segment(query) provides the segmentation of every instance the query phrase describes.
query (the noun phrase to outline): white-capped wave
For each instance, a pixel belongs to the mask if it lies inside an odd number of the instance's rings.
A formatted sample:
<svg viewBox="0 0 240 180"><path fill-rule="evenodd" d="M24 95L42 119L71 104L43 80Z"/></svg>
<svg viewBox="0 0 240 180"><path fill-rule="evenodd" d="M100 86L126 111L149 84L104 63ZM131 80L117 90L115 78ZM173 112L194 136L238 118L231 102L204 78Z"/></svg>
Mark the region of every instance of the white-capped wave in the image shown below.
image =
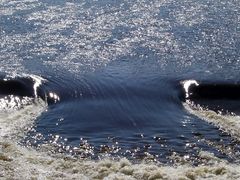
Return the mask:
<svg viewBox="0 0 240 180"><path fill-rule="evenodd" d="M41 85L44 80L44 79L38 76L34 75L25 75L27 74L20 76L15 74L14 76L6 76L3 81L11 81L11 79L20 78L32 78L33 82L34 97L30 97L24 96L23 97L12 94L7 95L3 96L0 97L0 138L6 138L6 137L11 139L19 137L24 133L26 132L25 128L27 128L33 125L35 119L43 112L47 109L47 105L42 99L38 98L37 93L37 88Z"/></svg>

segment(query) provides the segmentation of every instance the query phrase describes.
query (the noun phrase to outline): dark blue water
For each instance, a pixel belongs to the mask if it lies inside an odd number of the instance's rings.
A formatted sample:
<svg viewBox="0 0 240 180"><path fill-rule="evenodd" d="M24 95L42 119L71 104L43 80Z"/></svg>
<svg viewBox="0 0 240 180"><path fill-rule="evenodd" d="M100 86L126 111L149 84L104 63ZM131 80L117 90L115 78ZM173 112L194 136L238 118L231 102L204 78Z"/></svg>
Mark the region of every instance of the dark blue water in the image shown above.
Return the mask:
<svg viewBox="0 0 240 180"><path fill-rule="evenodd" d="M49 102L48 109L36 121L35 125L21 143L38 148L45 144L51 144L55 146L54 151L85 157L99 158L103 155L121 156L136 159L147 158L164 162L170 162L170 158L174 153L185 156L193 162L198 161L197 153L202 150L213 152L216 156L230 160L234 160L239 149L237 140L210 124L186 111L183 106L181 80L195 79L212 83L222 81L230 83L239 83L239 64L240 60L239 51L239 1L188 0L184 1L110 1L106 0L102 1L21 1L16 2L6 1L0 2L0 36L1 40L0 51L0 69L3 74L17 75L32 74L40 76L47 80L40 88L45 92L53 92L59 96L60 100ZM232 149L231 155L227 151L228 147Z"/></svg>

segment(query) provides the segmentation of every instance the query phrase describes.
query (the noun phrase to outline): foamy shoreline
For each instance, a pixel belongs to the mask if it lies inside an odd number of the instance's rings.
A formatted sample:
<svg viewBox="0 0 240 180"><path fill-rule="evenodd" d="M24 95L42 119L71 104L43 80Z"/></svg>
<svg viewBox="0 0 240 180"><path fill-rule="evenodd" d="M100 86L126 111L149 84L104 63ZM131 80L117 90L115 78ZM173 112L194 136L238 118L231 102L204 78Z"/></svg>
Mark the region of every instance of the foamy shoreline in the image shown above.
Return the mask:
<svg viewBox="0 0 240 180"><path fill-rule="evenodd" d="M7 179L240 179L240 166L236 164L231 164L217 158L206 152L201 152L200 156L208 161L210 165L200 165L196 167L186 164L170 166L159 165L145 163L135 164L124 158L119 161L115 161L107 159L98 161L76 159L62 155L56 156L51 156L46 152L41 152L18 145L14 142L4 141L1 137L0 146L1 150L0 157L0 177Z"/></svg>

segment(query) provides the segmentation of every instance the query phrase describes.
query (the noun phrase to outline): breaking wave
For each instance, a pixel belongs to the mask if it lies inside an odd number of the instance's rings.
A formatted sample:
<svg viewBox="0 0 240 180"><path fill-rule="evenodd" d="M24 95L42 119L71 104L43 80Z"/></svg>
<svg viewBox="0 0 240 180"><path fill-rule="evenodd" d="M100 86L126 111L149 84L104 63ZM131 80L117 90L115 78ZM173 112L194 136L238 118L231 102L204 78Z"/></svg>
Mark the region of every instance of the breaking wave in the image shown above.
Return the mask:
<svg viewBox="0 0 240 180"><path fill-rule="evenodd" d="M195 115L218 127L232 136L237 138L240 140L240 128L239 103L240 105L239 98L239 90L240 85L236 83L226 83L218 82L212 83L208 82L206 83L202 82L198 82L195 80L187 80L182 82L183 87L185 96L184 102L183 104L186 110Z"/></svg>
<svg viewBox="0 0 240 180"><path fill-rule="evenodd" d="M239 157L239 120L238 102L233 98L223 99L218 97L223 94L209 93L195 93L207 88L220 89L225 86L193 80L187 81L179 86L184 90L177 89L181 97L179 99L169 82L165 83L166 78L174 78L178 84L179 80L199 77L213 80L220 79L239 79L239 16L239 2L234 0L222 1L185 0L181 1L171 0L150 0L88 1L2 0L0 8L0 36L1 40L0 49L0 71L20 75L12 76L0 76L0 178L9 179L208 179L240 179L240 170L238 160L230 163L225 157ZM113 120L120 116L132 129L137 130L138 126L145 120L142 127L148 130L147 125L156 128L156 132L167 133L168 141L173 144L173 150L169 160L172 164L153 162L154 158L149 152L143 162L137 163L129 160L126 156L114 158L103 157L98 160L93 160L66 153L57 153L51 144L45 144L38 148L34 148L26 144L22 145L21 140L30 131L36 131L33 127L37 122L42 121L45 114L52 114L54 122L46 123L43 129L52 128L57 131L54 140L60 139L58 130L63 127L55 126L55 122L59 123L71 124L73 128L76 124L63 120L61 113L71 115L69 119L76 118L85 110L91 109L94 104L96 108L88 113L93 117L99 118L96 110L101 104L107 115L110 111L114 116ZM105 69L116 85L108 81L105 89L106 81L99 83L99 78L93 77L98 83L82 80L82 75L90 72L103 71L102 67L110 66L115 63L120 64ZM165 150L171 150L172 146L165 146L165 139L154 134L151 140L160 148L159 156L163 155ZM135 119L130 116L122 116L116 111L111 112L116 97L118 97L117 106L121 105L123 115L133 111L139 116ZM83 143L77 151L84 150L91 153L91 147ZM90 133L96 133L98 139L102 132L90 127ZM136 84L137 88L132 90L131 83L145 79L141 84ZM174 149L179 143L184 155L178 155L179 151ZM138 154L140 145L136 141L137 147L133 149L132 154ZM197 165L190 160L195 157L200 161ZM148 103L143 103L138 99L143 96ZM102 146L104 153L109 151L108 146ZM71 134L66 127L62 133ZM131 138L127 140L134 144L136 139ZM214 127L205 125L204 121L211 123ZM218 134L226 132L225 139ZM148 111L145 117L139 112ZM187 88L192 84L196 86L192 89ZM110 101L106 110L106 99ZM95 75L102 77L106 72ZM117 130L121 131L121 127L115 126ZM84 100L89 104L80 104ZM92 118L85 118L87 123ZM69 146L64 144L65 148L69 150ZM37 74L45 77L36 76L32 74ZM215 97L210 99L206 95ZM111 125L112 121L105 123ZM127 146L126 140L123 145ZM120 86L117 81L121 81Z"/></svg>
<svg viewBox="0 0 240 180"><path fill-rule="evenodd" d="M22 77L18 76L14 77L10 77L4 76L0 81L0 120L1 128L0 135L1 139L7 137L13 139L21 136L25 133L26 129L25 128L31 127L37 117L46 109L47 105L41 98L38 98L37 91L38 87L40 86L43 79L37 76L32 75L30 76Z"/></svg>
<svg viewBox="0 0 240 180"><path fill-rule="evenodd" d="M1 109L1 113L0 122L1 126L0 145L1 150L0 155L0 177L19 179L45 178L54 179L128 179L175 179L176 177L186 179L236 179L240 178L240 170L238 164L232 164L216 157L212 154L208 152L200 151L199 154L202 164L197 166L193 166L187 161L187 157L183 157L173 154L171 158L175 162L173 166L171 166L164 164L144 161L136 164L125 158L121 158L116 160L106 158L97 161L89 160L63 154L51 154L51 146L46 145L39 150L20 146L16 137L21 137L30 128L36 118L40 116L43 112L47 110L47 103L36 94L33 93L33 96L20 96L13 93L7 97L10 98L19 98L23 100L17 102L22 105L17 108ZM15 79L8 80L10 84L14 82L20 85L24 90L23 82L29 82L33 85L30 92L34 92L34 87L39 87L43 84L38 81L31 79L24 79L13 78ZM188 111L196 115L201 113L203 118L206 119L206 111L201 111L198 109L189 108L190 106L187 100L184 105ZM35 85L37 81L39 85ZM26 101L27 103L22 103Z"/></svg>

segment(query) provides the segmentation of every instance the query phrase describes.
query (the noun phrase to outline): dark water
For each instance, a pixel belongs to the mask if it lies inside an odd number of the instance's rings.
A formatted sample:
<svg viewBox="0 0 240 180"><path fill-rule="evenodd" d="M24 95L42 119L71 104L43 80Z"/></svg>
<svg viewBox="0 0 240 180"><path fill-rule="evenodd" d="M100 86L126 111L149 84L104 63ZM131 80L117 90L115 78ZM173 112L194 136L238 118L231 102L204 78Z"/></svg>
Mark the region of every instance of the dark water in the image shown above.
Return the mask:
<svg viewBox="0 0 240 180"><path fill-rule="evenodd" d="M47 80L40 86L39 94L54 92L61 100L49 100L48 111L43 113L36 121L35 125L21 143L28 146L40 147L44 144L53 144L56 148L52 150L84 157L98 158L104 155L122 156L137 159L147 158L164 162L170 162L170 156L176 153L194 162L198 160L197 153L201 150L211 151L217 156L231 161L236 159L239 149L237 140L221 131L216 127L191 114L184 109L182 96L183 90L180 82L184 80L195 79L212 84L222 81L232 84L239 82L239 64L240 60L239 51L239 1L232 0L228 1L192 0L180 1L110 1L106 0L102 1L26 1L4 1L0 3L0 36L1 40L0 51L0 69L3 75L8 74L12 75L32 74L40 76Z"/></svg>

